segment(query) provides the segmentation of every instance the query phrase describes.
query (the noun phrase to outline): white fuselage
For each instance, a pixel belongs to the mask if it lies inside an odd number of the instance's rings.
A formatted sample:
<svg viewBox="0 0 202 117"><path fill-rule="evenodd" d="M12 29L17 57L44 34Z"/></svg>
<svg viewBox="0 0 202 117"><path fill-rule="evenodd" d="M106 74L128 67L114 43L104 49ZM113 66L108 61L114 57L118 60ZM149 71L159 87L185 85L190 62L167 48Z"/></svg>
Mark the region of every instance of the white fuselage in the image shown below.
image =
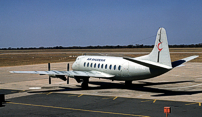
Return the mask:
<svg viewBox="0 0 202 117"><path fill-rule="evenodd" d="M98 71L113 75L114 75L114 77L108 79L117 80L125 80L123 81L132 80L138 80L145 79L157 76L163 73L168 72L160 69L152 69L148 67L126 60L121 57L102 56L79 56L74 63L73 62L72 69L75 71Z"/></svg>

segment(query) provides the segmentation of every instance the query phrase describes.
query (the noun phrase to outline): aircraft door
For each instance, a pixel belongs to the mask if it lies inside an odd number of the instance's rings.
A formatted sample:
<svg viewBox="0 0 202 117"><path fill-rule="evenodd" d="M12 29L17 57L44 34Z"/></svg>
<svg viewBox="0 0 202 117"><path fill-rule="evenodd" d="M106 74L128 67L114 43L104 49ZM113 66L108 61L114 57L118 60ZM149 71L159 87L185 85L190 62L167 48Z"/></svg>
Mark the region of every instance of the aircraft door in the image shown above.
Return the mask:
<svg viewBox="0 0 202 117"><path fill-rule="evenodd" d="M129 75L129 66L128 62L126 62L122 64L121 67L121 76L124 77L128 77Z"/></svg>

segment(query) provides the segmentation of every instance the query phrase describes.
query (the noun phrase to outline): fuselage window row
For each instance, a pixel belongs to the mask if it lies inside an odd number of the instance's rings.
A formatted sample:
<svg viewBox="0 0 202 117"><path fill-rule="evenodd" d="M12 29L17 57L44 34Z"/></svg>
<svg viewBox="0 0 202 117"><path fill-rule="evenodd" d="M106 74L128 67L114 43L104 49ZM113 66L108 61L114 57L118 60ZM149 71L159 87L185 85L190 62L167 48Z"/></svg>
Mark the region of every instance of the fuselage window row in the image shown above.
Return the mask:
<svg viewBox="0 0 202 117"><path fill-rule="evenodd" d="M87 63L87 67L89 67L90 64L90 67L93 67L93 63ZM109 67L110 71L112 69L112 65L110 65ZM118 69L119 70L121 70L121 66L119 64ZM100 68L100 62L97 66L97 68ZM104 65L103 63L101 66L101 69L103 69ZM84 67L86 67L86 62L84 62ZM94 68L96 68L96 63L94 63ZM114 70L116 70L116 65L114 65ZM107 63L105 66L105 69L107 69Z"/></svg>

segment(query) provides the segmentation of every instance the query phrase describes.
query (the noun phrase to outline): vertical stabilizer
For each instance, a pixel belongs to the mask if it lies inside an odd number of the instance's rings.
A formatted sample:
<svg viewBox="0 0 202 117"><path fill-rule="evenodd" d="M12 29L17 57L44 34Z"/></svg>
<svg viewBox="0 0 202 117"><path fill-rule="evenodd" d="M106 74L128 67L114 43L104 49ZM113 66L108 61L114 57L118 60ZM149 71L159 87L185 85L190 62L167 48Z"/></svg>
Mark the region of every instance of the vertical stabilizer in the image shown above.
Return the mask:
<svg viewBox="0 0 202 117"><path fill-rule="evenodd" d="M150 54L145 56L139 57L139 59L147 60L158 63L169 66L170 67L172 67L171 62L169 49L168 44L166 32L167 31L163 28L159 28L158 32L157 33L155 44L153 49L151 53Z"/></svg>
<svg viewBox="0 0 202 117"><path fill-rule="evenodd" d="M163 28L159 28L159 29L157 33L156 39L154 47L152 51L149 55L149 60L155 62L163 64L171 67L171 62L169 49L168 44L166 32L167 31Z"/></svg>

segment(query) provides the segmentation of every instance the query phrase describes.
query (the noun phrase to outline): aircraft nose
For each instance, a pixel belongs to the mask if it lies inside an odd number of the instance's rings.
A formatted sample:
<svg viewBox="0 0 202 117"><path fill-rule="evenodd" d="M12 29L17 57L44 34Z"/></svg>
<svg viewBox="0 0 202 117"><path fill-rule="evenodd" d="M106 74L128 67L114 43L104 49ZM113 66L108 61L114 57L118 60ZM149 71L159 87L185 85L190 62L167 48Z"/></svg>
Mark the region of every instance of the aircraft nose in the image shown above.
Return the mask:
<svg viewBox="0 0 202 117"><path fill-rule="evenodd" d="M75 61L72 66L72 70L76 69L75 68Z"/></svg>

